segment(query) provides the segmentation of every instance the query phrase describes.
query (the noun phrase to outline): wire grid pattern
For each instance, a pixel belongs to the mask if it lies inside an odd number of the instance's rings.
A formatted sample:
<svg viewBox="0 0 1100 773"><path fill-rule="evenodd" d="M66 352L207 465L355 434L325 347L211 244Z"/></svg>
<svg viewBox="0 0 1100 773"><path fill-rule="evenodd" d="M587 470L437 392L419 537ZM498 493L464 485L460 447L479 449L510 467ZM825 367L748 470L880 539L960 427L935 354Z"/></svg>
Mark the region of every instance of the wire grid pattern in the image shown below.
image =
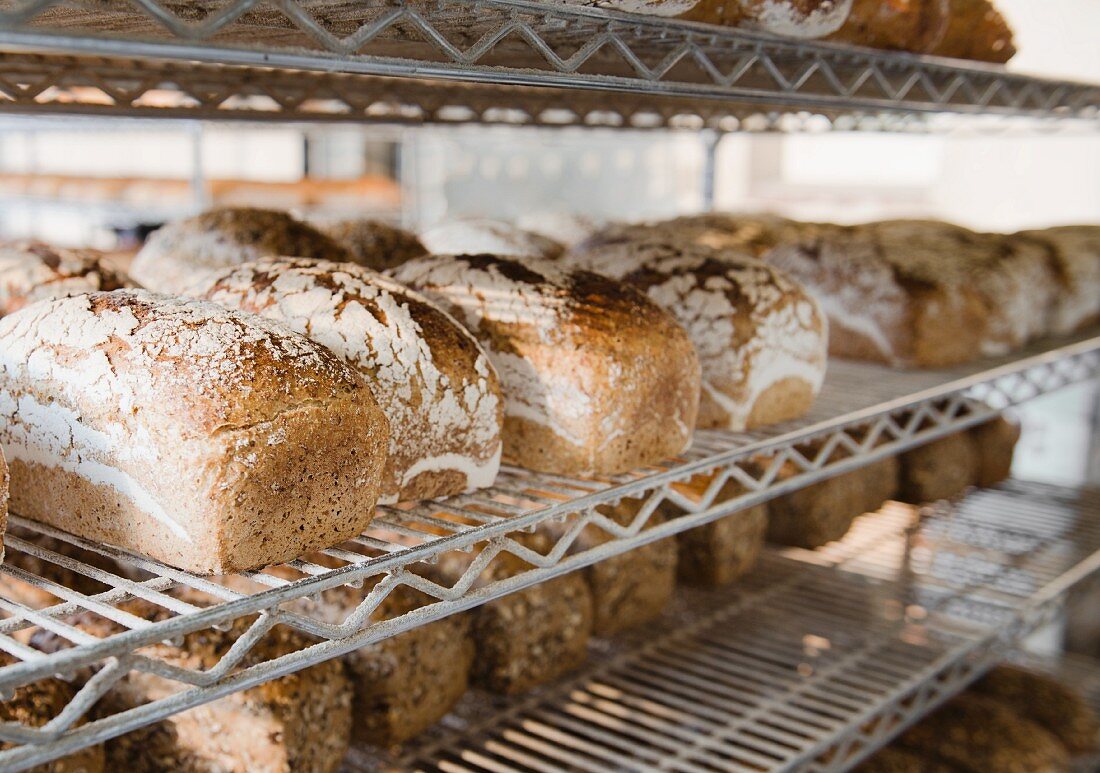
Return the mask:
<svg viewBox="0 0 1100 773"><path fill-rule="evenodd" d="M12 52L44 52L243 65L258 68L436 79L508 86L534 86L632 93L787 108L871 112L992 114L1014 116L1081 118L1100 126L1100 88L1093 85L1040 79L1007 73L1003 68L782 38L726 28L614 12L585 6L510 0L214 0L188 3L166 0L11 0L0 5L0 49ZM498 108L510 107L503 91ZM12 94L11 81L1 90Z"/></svg>
<svg viewBox="0 0 1100 773"><path fill-rule="evenodd" d="M6 540L8 549L100 582L109 589L93 594L57 584L46 571L28 572L9 559L0 574L53 594L58 603L39 610L0 595L0 648L17 661L0 670L0 691L94 665L100 669L56 720L40 728L0 724L0 739L25 746L0 753L0 764L29 765L302 668L672 534L985 420L998 409L1100 374L1100 339L1086 337L1050 348L945 372L906 372L856 363L833 362L824 392L811 414L800 421L753 433L699 432L690 452L666 465L604 480L577 480L506 468L492 490L404 509L384 509L366 534L346 545L323 551L326 566L307 559L291 562L280 571L245 572L232 587L13 517L13 524L116 560L120 566L111 572L11 533ZM239 618L253 618L246 632L215 666L201 671L141 653L140 648L214 626L226 626ZM160 701L79 726L75 725L116 682L132 670L147 671L178 683L182 691ZM363 587L361 603L339 623L297 610L294 601L346 585ZM281 657L241 667L255 646L278 623L316 638L317 643ZM449 586L425 577L425 565L444 552L469 550L469 568ZM433 602L386 621L375 619L378 608L401 585L421 591ZM46 656L20 641L19 633L36 626L69 640L74 646ZM480 586L478 580L500 553L515 555L533 567L528 571ZM87 610L120 626L121 632L101 639L71 625L68 616ZM146 599L172 615L152 623L120 608L130 598ZM205 609L165 592L180 587L202 591L220 602ZM543 553L527 545L521 531L551 532L553 543ZM704 493L692 497L673 484L701 475L711 476ZM651 526L650 516L667 499L685 515ZM636 502L626 523L599 509L627 498ZM607 540L584 551L573 547L582 531L595 529ZM727 481L737 481L744 493L725 500L718 495Z"/></svg>
<svg viewBox="0 0 1100 773"><path fill-rule="evenodd" d="M346 770L509 772L612 769L621 771L840 770L859 762L1000 660L1023 637L1047 621L1067 583L1100 569L1095 556L1100 547L1100 491L1073 491L1039 484L1011 482L996 490L974 492L957 505L939 505L918 517L918 509L895 502L861 518L843 540L817 552L795 550L766 555L759 568L730 589L689 593L666 618L617 642L609 653L568 682L525 699L478 710L482 695L469 698L450 724L400 757L382 760L361 752L350 755ZM997 567L979 579L959 570L953 557L972 556ZM990 603L990 593L1014 608L1011 616L993 622L974 612ZM952 603L919 603L927 588L950 589ZM1002 589L1005 579L1022 577L1029 582Z"/></svg>

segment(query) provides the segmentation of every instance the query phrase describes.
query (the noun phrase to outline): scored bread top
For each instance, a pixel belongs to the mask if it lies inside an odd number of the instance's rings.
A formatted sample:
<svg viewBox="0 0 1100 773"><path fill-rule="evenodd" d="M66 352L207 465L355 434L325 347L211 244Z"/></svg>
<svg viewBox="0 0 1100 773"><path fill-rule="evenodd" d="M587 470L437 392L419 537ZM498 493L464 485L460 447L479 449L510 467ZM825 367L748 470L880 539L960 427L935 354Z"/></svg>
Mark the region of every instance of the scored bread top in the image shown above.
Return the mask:
<svg viewBox="0 0 1100 773"><path fill-rule="evenodd" d="M622 280L645 292L649 298L668 310L687 331L697 351L702 368L704 393L724 412L723 427L745 429L758 398L771 387L790 378L803 381L815 395L824 379L828 337L825 316L812 296L786 274L750 256L734 251L655 241L612 244L568 256L567 261Z"/></svg>
<svg viewBox="0 0 1100 773"><path fill-rule="evenodd" d="M359 374L321 346L279 324L208 302L169 297L139 290L124 290L107 293L100 292L40 303L0 320L0 369L6 381L0 395L8 422L16 422L25 405L10 403L20 393L53 410L72 409L75 421L97 417L107 423L140 424L147 428L172 427L174 435L200 437L222 430L251 426L304 403L363 392L371 399ZM56 440L67 444L95 440L90 436L78 438L74 427L72 438L60 433ZM115 441L140 445L140 437L118 436Z"/></svg>
<svg viewBox="0 0 1100 773"><path fill-rule="evenodd" d="M590 460L581 472L599 469L598 458L619 442L625 449L614 452L648 458L641 442L631 445L629 434L649 432L653 427L625 426L642 421L640 401L656 399L661 403L645 406L648 425L661 424L660 458L682 451L689 441L698 401L698 364L686 335L669 314L636 290L604 276L546 260L485 255L438 255L413 260L389 272L397 281L412 285L445 306L485 345L505 387L505 416L546 428L572 449L578 449ZM504 453L510 454L507 433Z"/></svg>
<svg viewBox="0 0 1100 773"><path fill-rule="evenodd" d="M131 282L121 273L106 265L103 254L95 250L83 249L78 250L57 248L46 244L33 242L0 243L0 316L9 314L35 301L62 297L99 290L108 291L131 286Z"/></svg>
<svg viewBox="0 0 1100 773"><path fill-rule="evenodd" d="M421 295L380 274L355 264L295 259L269 259L245 264L211 276L208 286L195 289L208 300L276 320L328 348L364 374L391 426L390 457L383 477L381 503L455 494L492 485L499 465L502 400L497 376L481 346L460 324ZM434 483L417 478L423 474L451 477Z"/></svg>
<svg viewBox="0 0 1100 773"><path fill-rule="evenodd" d="M266 257L289 256L341 261L353 259L348 251L330 237L284 212L250 208L220 208L168 224L151 234L131 265L130 275L144 287L159 292L182 294L207 271L215 270Z"/></svg>

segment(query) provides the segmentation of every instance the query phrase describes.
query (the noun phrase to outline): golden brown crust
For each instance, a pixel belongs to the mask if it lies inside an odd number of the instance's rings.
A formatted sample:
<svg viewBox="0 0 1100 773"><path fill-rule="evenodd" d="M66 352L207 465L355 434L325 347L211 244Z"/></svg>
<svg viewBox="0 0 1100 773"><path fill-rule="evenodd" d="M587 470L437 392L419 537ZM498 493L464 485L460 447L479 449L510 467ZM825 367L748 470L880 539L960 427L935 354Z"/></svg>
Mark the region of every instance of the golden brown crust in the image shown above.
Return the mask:
<svg viewBox="0 0 1100 773"><path fill-rule="evenodd" d="M805 487L769 501L767 541L778 544L809 549L813 549L840 539L846 534L855 518L865 512L866 496L862 486L863 479L856 470ZM793 475L797 470L788 463L780 473L780 478Z"/></svg>
<svg viewBox="0 0 1100 773"><path fill-rule="evenodd" d="M962 493L976 481L979 462L978 454L973 439L967 431L956 433L903 453L900 457L901 469L898 499L913 504L920 504L950 498Z"/></svg>
<svg viewBox="0 0 1100 773"><path fill-rule="evenodd" d="M95 250L80 250L64 249L37 242L0 243L0 317L12 313L31 303L41 300L64 297L92 291L110 291L134 286L129 279L108 265L105 254Z"/></svg>
<svg viewBox="0 0 1100 773"><path fill-rule="evenodd" d="M1010 478L1015 449L1021 435L1021 426L1017 420L1001 415L991 421L974 427L971 432L978 460L975 484L982 487L992 486Z"/></svg>
<svg viewBox="0 0 1100 773"><path fill-rule="evenodd" d="M380 221L368 219L351 219L337 222L323 228L324 232L346 249L355 263L379 271L394 267L414 258L424 256L428 251L414 233Z"/></svg>
<svg viewBox="0 0 1100 773"><path fill-rule="evenodd" d="M1065 226L1042 230L1021 232L1009 238L1037 244L1046 252L1058 285L1058 290L1053 299L1049 323L1049 332L1058 335L1070 334L1100 322L1100 226Z"/></svg>
<svg viewBox="0 0 1100 773"><path fill-rule="evenodd" d="M928 52L935 55L1002 64L1009 61L1016 53L1013 32L1003 15L996 9L990 0L951 0L951 9L943 36Z"/></svg>

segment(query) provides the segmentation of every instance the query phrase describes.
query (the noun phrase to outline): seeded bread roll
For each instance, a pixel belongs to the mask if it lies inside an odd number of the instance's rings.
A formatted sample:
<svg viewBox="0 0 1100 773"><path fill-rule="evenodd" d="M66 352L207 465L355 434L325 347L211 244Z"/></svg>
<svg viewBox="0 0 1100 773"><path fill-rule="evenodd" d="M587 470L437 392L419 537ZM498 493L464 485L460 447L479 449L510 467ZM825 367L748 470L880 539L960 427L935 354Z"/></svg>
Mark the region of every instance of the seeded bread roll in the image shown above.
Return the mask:
<svg viewBox="0 0 1100 773"><path fill-rule="evenodd" d="M795 419L809 410L824 380L827 342L827 323L815 300L785 274L760 261L734 252L655 241L625 241L569 254L567 262L616 278L646 293L651 300L668 310L689 334L702 366L702 392L697 427L739 430Z"/></svg>
<svg viewBox="0 0 1100 773"><path fill-rule="evenodd" d="M581 573L572 573L537 584L474 608L470 613L476 652L473 665L474 680L482 688L505 695L518 695L554 681L581 666L587 658L587 648L593 625L593 602L591 592ZM500 552L474 582L475 588L528 571L532 566L512 554ZM480 551L452 551L440 557L434 571L444 585L451 586L462 577ZM551 547L544 535L515 535L533 549L545 554Z"/></svg>
<svg viewBox="0 0 1100 773"><path fill-rule="evenodd" d="M901 747L940 759L961 771L976 773L1035 773L1039 771L1069 771L1068 754L1055 737L1041 727L1021 717L994 700L974 694L965 693L953 699L902 734L896 743Z"/></svg>
<svg viewBox="0 0 1100 773"><path fill-rule="evenodd" d="M115 291L39 303L0 320L0 443L10 464L12 505L19 513L89 539L112 543L188 570L203 573L228 573L292 559L309 550L329 546L360 533L373 517L389 435L388 425L361 376L329 351L280 325L206 302L178 299L140 291Z"/></svg>
<svg viewBox="0 0 1100 773"><path fill-rule="evenodd" d="M712 24L758 29L782 36L812 39L825 37L841 28L847 18L852 5L852 0L701 0L694 8L681 15L682 19Z"/></svg>
<svg viewBox="0 0 1100 773"><path fill-rule="evenodd" d="M429 252L435 255L472 255L485 254L509 257L544 258L551 259L559 257L564 251L564 246L550 238L525 230L506 222L484 219L467 219L448 222L427 230L420 235L420 239Z"/></svg>
<svg viewBox="0 0 1100 773"><path fill-rule="evenodd" d="M1022 232L1011 237L1039 244L1046 252L1053 266L1058 290L1054 295L1048 320L1048 331L1056 335L1070 334L1100 322L1100 226L1066 226L1038 231Z"/></svg>
<svg viewBox="0 0 1100 773"><path fill-rule="evenodd" d="M970 433L974 444L977 457L977 468L975 484L981 487L990 487L1010 478L1015 449L1021 435L1021 426L1015 419L1002 415L989 422L974 427Z"/></svg>
<svg viewBox="0 0 1100 773"><path fill-rule="evenodd" d="M381 747L404 743L436 723L450 711L468 689L474 652L468 615L459 614L428 623L371 644L345 655L343 660L353 694L351 733L355 741ZM310 618L331 624L341 624L356 610L377 584L379 578L370 578L359 588L341 586L292 602L289 608ZM369 618L374 622L391 619L428 604L431 597L400 584L390 592ZM337 563L323 554L310 554L307 561L334 568ZM283 567L273 567L270 572L288 579L297 579L302 575Z"/></svg>
<svg viewBox="0 0 1100 773"><path fill-rule="evenodd" d="M799 241L780 245L765 254L765 260L789 273L816 295L830 321L830 355L914 367L942 367L971 361L985 355L1004 354L1042 332L1056 285L1050 265L1040 249L998 235L978 234L950 224L919 221L892 221L857 227L817 226L807 230Z"/></svg>
<svg viewBox="0 0 1100 773"><path fill-rule="evenodd" d="M286 256L338 261L354 260L347 250L327 235L283 212L248 208L219 208L182 220L170 223L151 234L130 266L130 276L147 289L170 294L186 294L191 285L202 281L205 272L221 270L261 258Z"/></svg>
<svg viewBox="0 0 1100 773"><path fill-rule="evenodd" d="M50 678L40 680L17 688L0 702L0 722L9 722L24 726L42 727L61 713L75 697L74 687L57 679ZM30 768L30 773L101 773L110 769L105 767L104 748L100 745L95 745L78 751L54 761ZM0 669L13 665L18 661L6 653L0 652ZM12 748L12 744L0 740L0 751Z"/></svg>
<svg viewBox="0 0 1100 773"><path fill-rule="evenodd" d="M380 271L399 265L408 260L427 254L427 250L416 235L404 229L371 219L352 219L336 222L323 228L324 232L346 249L355 263Z"/></svg>
<svg viewBox="0 0 1100 773"><path fill-rule="evenodd" d="M497 376L481 346L460 324L424 297L375 272L353 264L295 259L261 260L208 276L208 284L193 288L198 296L237 310L255 313L283 324L329 349L366 376L378 404L389 421L391 435L379 502L386 504L454 495L493 485L499 466L501 450L502 397Z"/></svg>
<svg viewBox="0 0 1100 773"><path fill-rule="evenodd" d="M973 691L994 701L1024 718L1040 726L1053 735L1073 754L1084 754L1097 751L1100 729L1097 718L1081 695L1070 686L1037 672L1008 664L995 667L972 687Z"/></svg>
<svg viewBox="0 0 1100 773"><path fill-rule="evenodd" d="M685 584L712 587L718 587L732 582L750 571L756 563L764 544L768 520L767 504L760 504L734 513L704 525L677 534L678 557L677 562L678 579ZM686 483L676 485L677 490L685 496L700 502L713 480L712 475L697 475ZM728 480L719 491L712 504L716 506L744 493L744 487L733 480ZM680 515L681 509L666 500L657 510L665 517L670 519Z"/></svg>
<svg viewBox="0 0 1100 773"><path fill-rule="evenodd" d="M341 662L331 660L166 718L158 723L110 740L106 745L107 770L152 773L168 770L203 771L260 771L272 773L325 773L336 770L349 748L351 725L351 690ZM215 667L256 618L241 618L226 631L207 629L185 635L180 647L162 643L142 648L143 654L176 667L204 671ZM168 697L185 689L185 685L148 673L134 670L112 688L100 706L108 713L115 713ZM304 649L310 641L284 626L275 626L243 657L242 668L264 662ZM69 622L87 633L102 638L122 632L124 628L86 611ZM132 601L122 605L125 611L148 620L163 620L169 613L147 601ZM44 633L34 643L49 652L69 645L58 636ZM173 594L200 607L210 603L211 597L192 591L177 591Z"/></svg>
<svg viewBox="0 0 1100 773"><path fill-rule="evenodd" d="M953 434L903 453L900 458L901 470L898 499L906 503L919 504L950 498L960 494L976 482L979 468L979 457L973 438L966 431Z"/></svg>
<svg viewBox="0 0 1100 773"><path fill-rule="evenodd" d="M62 249L39 243L20 242L0 245L0 317L9 314L39 300L65 297L98 290L109 291L131 286L129 280L106 264L103 254L93 250L76 250Z"/></svg>
<svg viewBox="0 0 1100 773"><path fill-rule="evenodd" d="M551 261L481 255L423 257L392 270L395 280L421 291L456 316L485 347L500 378L504 396L504 461L531 469L569 475L613 474L650 464L682 452L690 442L698 405L699 365L687 335L668 314L636 290L594 273L571 270Z"/></svg>

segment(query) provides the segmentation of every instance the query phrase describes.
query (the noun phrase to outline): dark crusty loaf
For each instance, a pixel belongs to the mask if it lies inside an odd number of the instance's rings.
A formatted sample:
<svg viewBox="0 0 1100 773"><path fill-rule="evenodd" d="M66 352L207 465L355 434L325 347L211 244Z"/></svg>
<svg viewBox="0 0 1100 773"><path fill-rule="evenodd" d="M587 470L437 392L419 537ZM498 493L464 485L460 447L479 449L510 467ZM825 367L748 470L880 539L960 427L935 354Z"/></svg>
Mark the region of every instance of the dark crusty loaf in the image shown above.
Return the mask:
<svg viewBox="0 0 1100 773"><path fill-rule="evenodd" d="M752 569L763 547L767 526L767 504L760 504L734 513L707 524L677 534L678 557L677 562L678 579L687 584L711 587L717 587L732 582ZM674 484L679 494L699 502L713 482L713 475L701 474L684 483ZM717 506L744 493L744 486L731 479L724 484L715 497L711 506ZM681 508L666 500L657 508L663 517L671 519L681 514Z"/></svg>
<svg viewBox="0 0 1100 773"><path fill-rule="evenodd" d="M673 315L692 339L702 368L702 390L697 427L744 430L796 418L810 409L824 379L827 344L827 321L812 296L782 271L741 253L667 241L628 239L574 252L565 258L569 263L610 276L639 289Z"/></svg>
<svg viewBox="0 0 1100 773"><path fill-rule="evenodd" d="M340 661L328 661L169 717L158 723L107 742L107 769L151 773L167 770L285 773L327 773L336 769L349 747L351 722L351 691ZM256 618L241 618L226 631L208 629L184 635L181 645L157 644L144 648L142 653L173 666L195 670L208 670L216 666ZM133 671L111 689L99 709L105 713L115 713L171 696L187 687L151 673ZM242 668L290 654L308 645L308 639L283 626L276 626L255 645L242 660ZM78 614L70 622L77 627L102 639L125 629L91 613ZM147 601L131 601L122 606L127 612L149 620L161 620L169 613ZM47 651L68 645L56 635L43 633L34 643ZM211 597L192 591L175 591L176 596L200 607L211 603Z"/></svg>
<svg viewBox="0 0 1100 773"><path fill-rule="evenodd" d="M901 2L874 0L854 0L848 19L830 39L872 47L1000 63L1007 62L1016 53L1012 32L1004 18L989 0L908 0Z"/></svg>
<svg viewBox="0 0 1100 773"><path fill-rule="evenodd" d="M1010 238L1038 243L1045 249L1053 266L1058 290L1053 297L1048 322L1049 332L1058 335L1073 333L1100 321L1100 226L1065 226L1036 231L1021 232Z"/></svg>
<svg viewBox="0 0 1100 773"><path fill-rule="evenodd" d="M393 269L393 278L420 291L452 313L484 345L498 373L504 394L504 460L520 466L553 473L587 475L621 472L678 454L689 445L699 400L699 364L688 336L668 313L634 289L594 273L572 270L551 261L483 255L421 257Z"/></svg>
<svg viewBox="0 0 1100 773"><path fill-rule="evenodd" d="M56 248L45 244L32 242L0 243L0 317L9 314L39 300L58 298L94 291L109 291L133 285L128 279L107 264L102 253L92 250L76 250Z"/></svg>
<svg viewBox="0 0 1100 773"><path fill-rule="evenodd" d="M1035 773L1039 771L1069 771L1069 760L1066 751L1052 734L1038 725L1018 715L995 700L979 695L965 693L953 699L902 734L898 740L898 746L940 759L958 770L973 773Z"/></svg>
<svg viewBox="0 0 1100 773"><path fill-rule="evenodd" d="M977 480L979 457L974 441L970 434L964 431L955 433L905 452L900 457L901 469L898 499L915 505L950 498L962 493Z"/></svg>
<svg viewBox="0 0 1100 773"><path fill-rule="evenodd" d="M492 485L500 465L503 401L496 373L480 345L460 324L424 297L375 272L354 264L296 259L267 259L208 274L208 284L193 286L195 294L224 306L269 317L322 345L364 374L379 406L389 421L391 435L379 502L387 504L453 495Z"/></svg>
<svg viewBox="0 0 1100 773"><path fill-rule="evenodd" d="M1021 427L1018 421L1010 417L1002 415L990 421L973 428L970 433L974 444L977 457L975 484L982 487L989 487L1006 480L1010 477L1016 446L1021 436Z"/></svg>
<svg viewBox="0 0 1100 773"><path fill-rule="evenodd" d="M473 669L475 683L488 690L507 695L520 694L557 679L584 664L593 624L592 594L581 573L572 573L531 586L474 608L470 613L473 637L476 647ZM476 549L469 551L452 551L441 556L434 571L444 585L452 585L461 578L480 551ZM474 587L520 574L531 569L529 564L509 553L500 553L478 577ZM552 547L544 534L514 536L532 549L545 554Z"/></svg>
<svg viewBox="0 0 1100 773"><path fill-rule="evenodd" d="M116 291L42 302L0 320L0 442L10 463L12 503L19 513L84 537L118 545L198 573L226 573L291 559L308 550L331 545L361 532L372 518L389 436L388 425L361 376L332 353L290 330L255 315L237 313L208 302L178 299L139 291Z"/></svg>
<svg viewBox="0 0 1100 773"><path fill-rule="evenodd" d="M428 251L415 234L406 230L377 220L367 219L350 219L323 226L322 230L347 250L355 263L380 271L399 265L408 260L425 255Z"/></svg>
<svg viewBox="0 0 1100 773"><path fill-rule="evenodd" d="M182 294L207 271L218 270L265 257L300 257L339 261L354 260L352 255L343 246L311 226L279 211L247 208L219 208L185 219L169 223L151 235L130 266L130 275L145 288L159 292Z"/></svg>
<svg viewBox="0 0 1100 773"><path fill-rule="evenodd" d="M613 223L597 230L574 246L574 251L585 251L611 244L620 244L626 242L650 242L690 245L743 252L759 257L780 244L795 241L811 226L770 214L741 214L712 212L702 214L683 216L667 220L635 223Z"/></svg>
<svg viewBox="0 0 1100 773"><path fill-rule="evenodd" d="M1000 705L1037 724L1052 734L1073 754L1082 754L1096 751L1100 740L1100 724L1084 698L1070 686L1038 672L1012 665L1005 664L996 667L973 685L972 691L996 701Z"/></svg>
<svg viewBox="0 0 1100 773"><path fill-rule="evenodd" d="M5 695L0 704L0 722L10 722L29 727L42 727L62 712L75 697L74 686L50 677L15 689L11 695ZM54 761L30 768L30 773L102 773L111 769L105 767L104 747L96 745L78 751ZM0 652L0 669L15 664L16 660L6 653ZM0 740L0 750L10 749L12 745Z"/></svg>

